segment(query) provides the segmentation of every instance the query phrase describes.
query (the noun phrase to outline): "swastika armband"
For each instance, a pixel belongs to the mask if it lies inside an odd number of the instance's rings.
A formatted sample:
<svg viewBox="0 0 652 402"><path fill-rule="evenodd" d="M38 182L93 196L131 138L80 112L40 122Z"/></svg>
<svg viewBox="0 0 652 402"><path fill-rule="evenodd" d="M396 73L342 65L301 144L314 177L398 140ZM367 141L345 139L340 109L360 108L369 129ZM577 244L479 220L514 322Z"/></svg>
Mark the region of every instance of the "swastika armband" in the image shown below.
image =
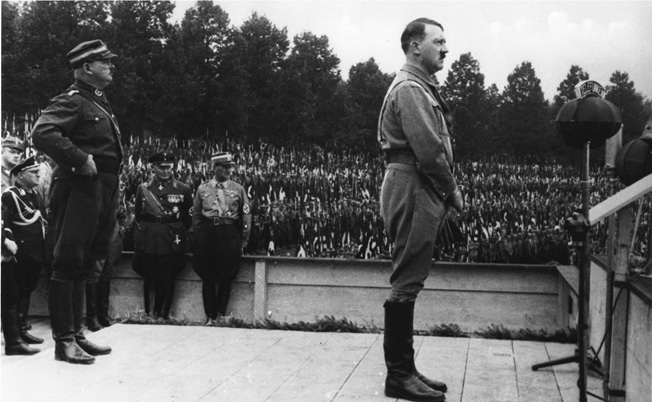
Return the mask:
<svg viewBox="0 0 652 402"><path fill-rule="evenodd" d="M246 203L244 204L242 209L244 214L250 214L251 210L250 212L250 207L248 203Z"/></svg>

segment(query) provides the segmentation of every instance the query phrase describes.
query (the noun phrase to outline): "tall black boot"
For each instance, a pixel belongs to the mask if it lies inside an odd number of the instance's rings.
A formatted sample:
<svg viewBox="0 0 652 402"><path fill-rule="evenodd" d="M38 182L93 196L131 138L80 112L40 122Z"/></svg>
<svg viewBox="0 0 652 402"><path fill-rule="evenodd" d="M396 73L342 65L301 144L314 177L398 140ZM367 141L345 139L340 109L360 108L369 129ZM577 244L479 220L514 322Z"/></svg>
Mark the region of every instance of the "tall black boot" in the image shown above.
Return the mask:
<svg viewBox="0 0 652 402"><path fill-rule="evenodd" d="M40 349L32 348L27 345L21 338L21 330L17 311L15 306L14 306L2 311L1 316L1 321L5 342L5 351L6 355L32 355L40 352Z"/></svg>
<svg viewBox="0 0 652 402"><path fill-rule="evenodd" d="M173 300L175 286L174 281L171 283L167 283L162 286L162 305L161 316L166 319L170 318L169 317Z"/></svg>
<svg viewBox="0 0 652 402"><path fill-rule="evenodd" d="M223 281L225 282L220 282L218 286L219 286L217 294L217 310L218 314L222 316L226 316L226 312L231 292L231 281Z"/></svg>
<svg viewBox="0 0 652 402"><path fill-rule="evenodd" d="M420 380L414 364L413 334L414 302L395 302L385 301L385 312L384 347L385 359L388 371L385 386L385 395L389 397L406 399L411 401L434 402L440 402L445 401L445 395L441 392L430 387Z"/></svg>
<svg viewBox="0 0 652 402"><path fill-rule="evenodd" d="M98 311L97 315L98 321L103 327L107 327L112 326L114 322L112 318L108 313L110 304L110 281L106 280L100 280L97 287L97 301Z"/></svg>
<svg viewBox="0 0 652 402"><path fill-rule="evenodd" d="M154 293L154 305L153 312L154 316L158 318L162 316L163 296L163 287L159 279L154 285L155 290Z"/></svg>
<svg viewBox="0 0 652 402"><path fill-rule="evenodd" d="M144 307L146 315L150 315L150 285L149 283L146 279L143 283L143 285Z"/></svg>
<svg viewBox="0 0 652 402"><path fill-rule="evenodd" d="M95 358L84 351L77 343L75 339L75 322L73 314L73 280L57 280L53 279L50 281L49 306L52 332L55 343L55 360L79 364L90 364L94 363Z"/></svg>
<svg viewBox="0 0 652 402"><path fill-rule="evenodd" d="M85 285L86 316L85 323L86 321L86 326L90 331L95 332L100 330L104 327L98 322L97 289L97 283L89 282L87 281Z"/></svg>
<svg viewBox="0 0 652 402"><path fill-rule="evenodd" d="M217 304L215 288L215 283L208 281L203 281L202 286L202 294L205 313L209 321L217 319Z"/></svg>
<svg viewBox="0 0 652 402"><path fill-rule="evenodd" d="M82 279L78 279L73 282L72 291L72 309L74 321L74 338L79 347L92 356L105 355L111 353L111 348L109 347L99 346L89 341L84 334L84 321L83 317L86 285L86 281Z"/></svg>
<svg viewBox="0 0 652 402"><path fill-rule="evenodd" d="M20 335L23 341L28 344L40 344L44 342L44 340L29 333L28 330L32 328L27 322L27 318L29 309L30 301L30 294L21 294L19 297L18 305L17 309L20 329Z"/></svg>

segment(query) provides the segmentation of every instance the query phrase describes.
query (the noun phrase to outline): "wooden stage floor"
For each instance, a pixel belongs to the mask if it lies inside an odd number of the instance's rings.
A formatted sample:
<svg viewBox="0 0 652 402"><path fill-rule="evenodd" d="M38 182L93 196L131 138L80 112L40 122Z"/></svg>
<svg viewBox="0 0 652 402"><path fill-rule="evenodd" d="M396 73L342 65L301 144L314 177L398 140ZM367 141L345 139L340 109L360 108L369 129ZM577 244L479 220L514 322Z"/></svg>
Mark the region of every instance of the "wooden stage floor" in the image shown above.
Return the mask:
<svg viewBox="0 0 652 402"><path fill-rule="evenodd" d="M222 401L226 402L279 401L315 402L320 401L386 402L395 400L383 396L385 370L382 348L382 334L324 333L187 326L129 325L119 324L88 335L89 340L114 348L111 355L97 357L94 365L74 365L55 361L52 341L47 324L39 323L32 333L46 337L41 353L30 357L4 355L4 346L1 359L1 402L104 402L163 402ZM532 371L530 365L572 355L575 347L571 344L464 338L415 337L416 358L420 372L448 383L447 401L466 402L578 402L578 365L573 363ZM589 376L589 391L602 396L600 379ZM589 395L589 401L598 400Z"/></svg>

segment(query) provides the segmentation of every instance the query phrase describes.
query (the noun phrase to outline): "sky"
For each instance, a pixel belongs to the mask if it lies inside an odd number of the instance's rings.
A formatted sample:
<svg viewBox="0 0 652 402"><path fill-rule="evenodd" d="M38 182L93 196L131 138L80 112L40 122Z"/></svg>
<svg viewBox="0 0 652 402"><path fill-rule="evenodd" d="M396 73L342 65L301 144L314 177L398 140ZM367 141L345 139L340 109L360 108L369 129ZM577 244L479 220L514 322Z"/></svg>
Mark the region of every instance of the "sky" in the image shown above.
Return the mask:
<svg viewBox="0 0 652 402"><path fill-rule="evenodd" d="M560 83L565 79L572 65L577 65L605 87L614 71L627 72L637 91L652 100L652 1L367 1L215 1L229 16L232 25L238 27L255 12L266 17L279 29L287 28L289 40L303 32L310 32L318 36L327 35L332 52L339 57L342 77L348 80L348 72L352 66L373 58L385 74L397 71L406 59L400 47L400 36L407 23L421 16L434 19L443 25L449 51L444 69L436 74L441 83L445 80L452 63L465 53L469 53L480 63L480 72L485 75L485 87L495 84L501 92L507 84L507 77L524 61L530 61L547 99L552 100ZM180 22L186 10L194 5L195 1L177 1L173 19Z"/></svg>

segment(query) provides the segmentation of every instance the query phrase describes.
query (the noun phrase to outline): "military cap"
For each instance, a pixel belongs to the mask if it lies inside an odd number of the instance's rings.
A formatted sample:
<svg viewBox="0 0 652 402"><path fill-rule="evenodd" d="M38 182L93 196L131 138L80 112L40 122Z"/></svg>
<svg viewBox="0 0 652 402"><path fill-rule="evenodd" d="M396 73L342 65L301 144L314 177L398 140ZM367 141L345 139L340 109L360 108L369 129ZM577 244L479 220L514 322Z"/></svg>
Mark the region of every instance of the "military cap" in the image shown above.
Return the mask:
<svg viewBox="0 0 652 402"><path fill-rule="evenodd" d="M158 153L153 155L149 157L148 162L153 164L168 163L174 163L175 161L175 157L173 153L167 152L160 152Z"/></svg>
<svg viewBox="0 0 652 402"><path fill-rule="evenodd" d="M103 41L97 39L95 40L87 41L81 43L71 50L67 55L68 60L73 68L77 69L85 63L100 60L113 58L117 56L109 51L106 45Z"/></svg>
<svg viewBox="0 0 652 402"><path fill-rule="evenodd" d="M2 147L4 147L13 148L22 151L20 152L24 151L24 143L16 137L9 136L2 140Z"/></svg>
<svg viewBox="0 0 652 402"><path fill-rule="evenodd" d="M235 165L234 159L232 154L228 152L223 152L212 155L211 159L211 163L214 165Z"/></svg>
<svg viewBox="0 0 652 402"><path fill-rule="evenodd" d="M31 157L25 159L19 163L11 169L10 174L14 176L23 171L29 170L35 168L39 168L40 164L37 160L35 156L31 156Z"/></svg>

